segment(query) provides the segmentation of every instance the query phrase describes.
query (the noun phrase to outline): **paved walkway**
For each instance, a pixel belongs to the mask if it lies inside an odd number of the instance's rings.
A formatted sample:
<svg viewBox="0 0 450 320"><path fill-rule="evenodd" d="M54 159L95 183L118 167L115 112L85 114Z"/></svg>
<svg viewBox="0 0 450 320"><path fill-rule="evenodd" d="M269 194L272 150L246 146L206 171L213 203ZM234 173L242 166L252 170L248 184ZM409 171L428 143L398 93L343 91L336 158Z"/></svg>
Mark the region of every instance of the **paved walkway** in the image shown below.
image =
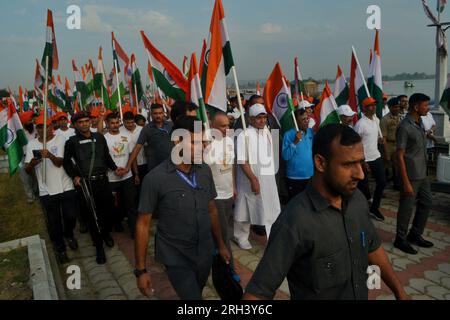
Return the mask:
<svg viewBox="0 0 450 320"><path fill-rule="evenodd" d="M435 203L424 236L434 242L435 246L429 249L419 249L418 255L408 255L394 248L392 243L395 236L396 214L398 203L398 193L391 189L386 189L381 210L386 217L385 222L375 222L378 231L391 262L401 281L412 298L420 300L429 299L450 300L450 195L446 194L435 193L433 199ZM106 250L108 261L105 266L98 266L95 262L95 251L90 242L88 234L79 235L80 249L76 252L69 253L73 259L70 264L76 264L80 266L82 273L82 290L66 291L67 299L146 299L139 292L136 286L136 281L132 273L134 261L134 243L127 233L112 234L116 241L116 247ZM252 250L242 250L232 243L232 248L235 260L236 270L241 277L241 281L244 288L250 279L264 251L265 243L265 237L259 237L253 234L250 239L253 246ZM153 260L154 252L153 239L150 243L148 267L151 273L155 290L155 299L169 300L178 298L171 286L163 267ZM370 290L368 299L394 299L391 293L383 283L382 288L378 290ZM203 293L204 299L219 299L210 279ZM289 299L288 283L284 281L274 299ZM65 282L65 268L61 268L61 274ZM151 232L154 236L155 224Z"/></svg>

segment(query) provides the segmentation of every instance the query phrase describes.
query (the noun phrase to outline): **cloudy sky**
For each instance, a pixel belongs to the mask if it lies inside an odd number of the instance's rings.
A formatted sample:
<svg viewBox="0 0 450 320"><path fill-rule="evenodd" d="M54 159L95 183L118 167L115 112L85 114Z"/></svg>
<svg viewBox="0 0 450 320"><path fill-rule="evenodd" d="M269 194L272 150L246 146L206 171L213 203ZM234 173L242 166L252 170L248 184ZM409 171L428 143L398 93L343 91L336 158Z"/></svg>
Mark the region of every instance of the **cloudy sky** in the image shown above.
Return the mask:
<svg viewBox="0 0 450 320"><path fill-rule="evenodd" d="M355 46L365 73L368 68L369 48L373 46L374 32L366 27L368 5L377 4L381 9L381 31L380 40L383 73L390 75L403 72L419 72L434 73L435 55L434 30L425 26L430 22L423 12L421 0L223 0L232 48L240 80L266 79L277 60L281 63L287 77L293 80L293 58L299 56L303 77L334 78L337 64L341 64L347 76L350 62L351 46ZM177 65L181 65L183 56L188 56L194 51L200 54L202 39L207 37L214 0L84 0L18 0L13 1L1 1L0 38L0 88L10 86L14 89L20 84L31 88L34 80L35 58L41 59L44 47L46 15L47 8L53 9L60 62L59 73L72 79L71 60L75 58L80 66L92 58L95 64L99 45L104 48L105 67L109 70L112 66L111 41L110 31L115 31L118 40L128 54L136 53L138 65L143 70L146 66L146 56L138 30L145 30L151 41ZM81 30L67 30L66 25L66 8L72 4L79 5L82 11ZM450 7L442 15L442 20L450 21ZM430 6L434 9L437 1L429 0Z"/></svg>

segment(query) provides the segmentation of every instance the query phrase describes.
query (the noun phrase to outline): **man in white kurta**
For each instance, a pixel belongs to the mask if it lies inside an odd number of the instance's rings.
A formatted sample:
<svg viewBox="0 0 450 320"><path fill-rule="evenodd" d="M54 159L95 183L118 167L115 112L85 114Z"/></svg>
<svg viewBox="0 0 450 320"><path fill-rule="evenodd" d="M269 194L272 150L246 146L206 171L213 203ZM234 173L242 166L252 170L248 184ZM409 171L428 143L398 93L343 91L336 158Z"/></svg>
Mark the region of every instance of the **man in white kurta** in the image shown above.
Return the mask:
<svg viewBox="0 0 450 320"><path fill-rule="evenodd" d="M237 244L243 249L251 249L252 247L249 241L250 225L260 225L265 226L267 237L269 237L271 227L277 218L281 210L277 187L275 177L275 157L277 151L274 152L273 142L270 132L266 127L267 119L267 113L264 106L260 104L251 105L249 112L250 118L250 124L247 130L247 140L243 132L238 136L237 143L237 158L238 164L236 180L237 196L235 205L234 226L234 237ZM247 147L245 145L244 141L246 141Z"/></svg>

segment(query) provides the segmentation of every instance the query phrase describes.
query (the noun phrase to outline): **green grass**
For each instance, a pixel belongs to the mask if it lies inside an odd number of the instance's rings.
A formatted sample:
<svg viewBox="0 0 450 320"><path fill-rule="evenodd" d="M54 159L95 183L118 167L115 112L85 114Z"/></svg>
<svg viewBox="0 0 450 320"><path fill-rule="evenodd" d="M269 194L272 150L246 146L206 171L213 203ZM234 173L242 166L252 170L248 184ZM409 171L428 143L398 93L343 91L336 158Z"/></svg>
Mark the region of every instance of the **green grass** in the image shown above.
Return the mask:
<svg viewBox="0 0 450 320"><path fill-rule="evenodd" d="M30 275L27 247L23 248L19 248L6 253L0 253L0 300L31 300L33 297L33 292L29 285L29 273Z"/></svg>
<svg viewBox="0 0 450 320"><path fill-rule="evenodd" d="M44 217L38 200L32 204L28 204L18 172L13 177L9 177L9 174L0 174L0 243L16 239L27 237L34 235L40 235L43 239L48 240Z"/></svg>

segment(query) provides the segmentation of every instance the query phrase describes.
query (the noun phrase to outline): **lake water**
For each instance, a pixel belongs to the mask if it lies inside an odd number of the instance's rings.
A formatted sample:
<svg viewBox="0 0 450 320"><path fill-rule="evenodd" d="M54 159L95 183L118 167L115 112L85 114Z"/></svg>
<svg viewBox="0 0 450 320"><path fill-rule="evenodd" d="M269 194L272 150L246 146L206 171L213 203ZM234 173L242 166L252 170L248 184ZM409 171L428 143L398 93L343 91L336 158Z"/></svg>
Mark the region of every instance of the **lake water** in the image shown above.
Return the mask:
<svg viewBox="0 0 450 320"><path fill-rule="evenodd" d="M435 81L434 79L428 79L424 80L414 80L410 81L415 85L411 88L404 88L404 81L383 81L383 90L389 97L393 96L397 96L403 94L410 96L414 93L423 93L429 96L433 103L434 99ZM324 89L322 84L319 88L320 92ZM331 90L333 90L335 84L331 84Z"/></svg>
<svg viewBox="0 0 450 320"><path fill-rule="evenodd" d="M435 83L435 79L428 79L424 80L415 80L411 81L415 86L411 88L404 88L404 81L389 81L383 82L383 91L390 96L393 95L397 95L404 94L408 96L414 93L423 93L431 97L432 100L434 100Z"/></svg>

